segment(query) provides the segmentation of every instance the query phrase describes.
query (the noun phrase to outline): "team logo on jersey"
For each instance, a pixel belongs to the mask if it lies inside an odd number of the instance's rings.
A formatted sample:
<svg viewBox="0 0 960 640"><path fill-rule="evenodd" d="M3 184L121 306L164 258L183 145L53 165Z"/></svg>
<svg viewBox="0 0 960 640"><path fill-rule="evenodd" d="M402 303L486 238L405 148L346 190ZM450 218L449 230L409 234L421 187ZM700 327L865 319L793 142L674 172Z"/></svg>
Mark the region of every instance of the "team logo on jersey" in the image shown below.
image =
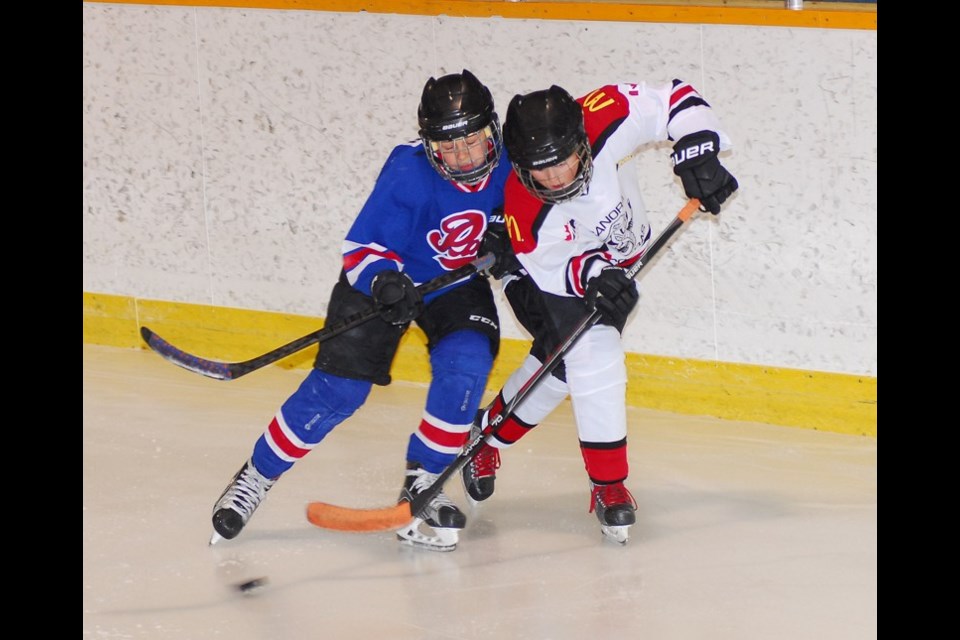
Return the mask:
<svg viewBox="0 0 960 640"><path fill-rule="evenodd" d="M454 270L471 262L477 255L479 247L486 225L486 216L481 210L467 210L449 215L442 220L439 229L435 229L428 232L426 240L437 253L434 257L446 270Z"/></svg>
<svg viewBox="0 0 960 640"><path fill-rule="evenodd" d="M522 243L523 239L518 222L515 216L504 214L504 224L510 238L518 243Z"/></svg>
<svg viewBox="0 0 960 640"><path fill-rule="evenodd" d="M613 98L609 98L602 90L598 89L585 97L583 101L583 106L591 112L595 112L608 106L615 102Z"/></svg>
<svg viewBox="0 0 960 640"><path fill-rule="evenodd" d="M571 219L563 226L564 234L564 241L570 242L575 240L577 235L576 230L575 220Z"/></svg>
<svg viewBox="0 0 960 640"><path fill-rule="evenodd" d="M621 202L599 221L594 231L597 236L605 240L606 244L622 255L632 255L638 247L636 236L633 230L633 220L632 211L629 202Z"/></svg>

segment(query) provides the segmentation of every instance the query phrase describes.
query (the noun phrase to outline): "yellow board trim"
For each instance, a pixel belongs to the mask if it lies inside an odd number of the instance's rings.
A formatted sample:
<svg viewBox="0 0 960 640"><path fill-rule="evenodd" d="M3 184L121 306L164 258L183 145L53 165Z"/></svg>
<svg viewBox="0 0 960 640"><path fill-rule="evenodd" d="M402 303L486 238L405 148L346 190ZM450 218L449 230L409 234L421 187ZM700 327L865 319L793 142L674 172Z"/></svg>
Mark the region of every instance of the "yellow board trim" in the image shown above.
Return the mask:
<svg viewBox="0 0 960 640"><path fill-rule="evenodd" d="M89 2L108 2L112 4L141 4L287 10L307 10L354 13L359 12L416 15L445 15L455 17L499 17L515 19L568 20L711 24L877 30L877 4L806 2L803 11L786 10L783 2L707 0L672 3L555 1L551 2L459 0L133 0L85 0Z"/></svg>
<svg viewBox="0 0 960 640"><path fill-rule="evenodd" d="M627 403L633 406L691 415L700 415L877 437L877 378L871 377L647 355L631 353L626 357L629 375ZM145 325L178 347L201 356L229 362L247 360L322 327L322 318L146 299L83 292L83 343L146 349L139 335L139 327ZM397 380L428 383L430 370L424 334L415 327L405 335L391 374ZM525 358L529 348L528 341L505 339L488 384L488 391L496 391ZM315 345L277 363L288 368L310 368L318 349Z"/></svg>

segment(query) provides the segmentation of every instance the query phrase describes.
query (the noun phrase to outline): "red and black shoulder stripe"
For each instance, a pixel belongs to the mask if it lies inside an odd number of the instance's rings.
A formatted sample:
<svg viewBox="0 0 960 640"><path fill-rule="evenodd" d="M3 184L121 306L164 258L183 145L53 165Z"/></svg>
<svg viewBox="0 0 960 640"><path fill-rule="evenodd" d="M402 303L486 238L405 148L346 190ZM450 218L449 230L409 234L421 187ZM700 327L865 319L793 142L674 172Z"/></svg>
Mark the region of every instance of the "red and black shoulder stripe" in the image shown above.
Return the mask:
<svg viewBox="0 0 960 640"><path fill-rule="evenodd" d="M693 86L688 83L675 78L672 82L673 87L670 95L668 124L681 112L688 109L700 106L711 107L702 97Z"/></svg>

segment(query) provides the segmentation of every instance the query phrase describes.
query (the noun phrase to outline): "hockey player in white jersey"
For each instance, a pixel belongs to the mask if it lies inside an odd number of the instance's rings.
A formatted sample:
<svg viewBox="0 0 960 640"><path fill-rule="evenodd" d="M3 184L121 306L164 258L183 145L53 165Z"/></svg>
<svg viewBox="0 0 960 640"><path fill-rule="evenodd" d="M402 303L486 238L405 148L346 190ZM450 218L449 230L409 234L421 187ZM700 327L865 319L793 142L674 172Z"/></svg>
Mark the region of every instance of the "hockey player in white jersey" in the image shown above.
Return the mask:
<svg viewBox="0 0 960 640"><path fill-rule="evenodd" d="M720 164L718 153L732 144L709 105L690 84L678 80L659 86L626 83L604 86L577 100L559 86L512 98L504 126L504 142L514 169L505 187L504 227L488 229L482 251L498 253L494 276L503 277L503 289L518 319L535 339L525 363L508 379L494 401L477 420L471 438L511 400L566 335L595 307L603 319L583 334L558 367L535 388L461 473L469 499L477 503L492 496L501 451L519 440L570 395L591 492L589 510L595 512L605 536L622 544L628 540L630 526L635 523L636 502L624 483L628 476L625 394L627 377L621 333L640 296L635 284L624 272L641 257L652 236L634 168L621 165L644 145L665 140L674 141L673 168L689 198L699 198L704 209L719 215L722 203L739 188L736 179Z"/></svg>

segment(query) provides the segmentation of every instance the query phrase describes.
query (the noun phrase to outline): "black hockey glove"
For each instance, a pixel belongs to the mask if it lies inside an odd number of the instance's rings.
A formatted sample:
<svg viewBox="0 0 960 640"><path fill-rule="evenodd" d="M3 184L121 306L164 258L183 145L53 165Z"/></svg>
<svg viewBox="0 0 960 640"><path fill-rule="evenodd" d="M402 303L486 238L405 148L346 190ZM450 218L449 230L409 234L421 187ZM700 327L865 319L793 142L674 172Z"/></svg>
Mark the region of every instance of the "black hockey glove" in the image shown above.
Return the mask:
<svg viewBox="0 0 960 640"><path fill-rule="evenodd" d="M479 255L491 254L495 255L495 263L487 271L492 277L498 279L502 278L505 274L520 270L522 266L517 259L512 247L510 238L504 224L500 222L490 222L481 241Z"/></svg>
<svg viewBox="0 0 960 640"><path fill-rule="evenodd" d="M384 270L376 275L371 284L371 292L377 311L384 320L395 325L402 325L408 323L417 317L423 309L423 299L415 284L407 274L392 270Z"/></svg>
<svg viewBox="0 0 960 640"><path fill-rule="evenodd" d="M627 277L623 269L616 267L605 267L600 274L589 280L586 287L585 300L590 309L596 308L601 314L606 323L622 331L628 317L638 302L639 294L633 280Z"/></svg>
<svg viewBox="0 0 960 640"><path fill-rule="evenodd" d="M702 209L716 215L720 213L722 203L738 189L738 182L720 163L718 158L719 148L719 137L717 133L705 130L685 136L675 143L672 157L675 175L680 176L687 198L696 198L700 200Z"/></svg>

